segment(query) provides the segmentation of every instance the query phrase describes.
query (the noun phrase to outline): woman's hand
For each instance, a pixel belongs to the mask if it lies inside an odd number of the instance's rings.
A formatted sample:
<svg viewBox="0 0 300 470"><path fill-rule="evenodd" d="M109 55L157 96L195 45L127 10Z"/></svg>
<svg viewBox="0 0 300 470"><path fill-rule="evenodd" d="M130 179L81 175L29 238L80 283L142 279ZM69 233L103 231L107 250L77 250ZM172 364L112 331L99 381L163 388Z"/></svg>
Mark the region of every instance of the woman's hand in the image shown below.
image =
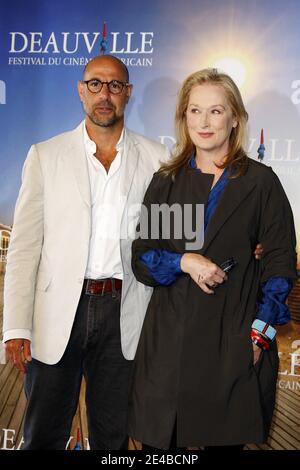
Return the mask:
<svg viewBox="0 0 300 470"><path fill-rule="evenodd" d="M263 245L259 243L258 245L257 243L254 253L255 259L260 260L262 258L264 250L263 247Z"/></svg>
<svg viewBox="0 0 300 470"><path fill-rule="evenodd" d="M182 256L181 261L181 267L182 271L189 274L194 281L205 293L213 295L214 291L208 287L215 287L220 284L227 280L227 276L225 272L217 265L211 261L207 258L201 255L192 253L187 253Z"/></svg>
<svg viewBox="0 0 300 470"><path fill-rule="evenodd" d="M254 365L258 362L260 355L262 351L257 345L253 343L253 365Z"/></svg>

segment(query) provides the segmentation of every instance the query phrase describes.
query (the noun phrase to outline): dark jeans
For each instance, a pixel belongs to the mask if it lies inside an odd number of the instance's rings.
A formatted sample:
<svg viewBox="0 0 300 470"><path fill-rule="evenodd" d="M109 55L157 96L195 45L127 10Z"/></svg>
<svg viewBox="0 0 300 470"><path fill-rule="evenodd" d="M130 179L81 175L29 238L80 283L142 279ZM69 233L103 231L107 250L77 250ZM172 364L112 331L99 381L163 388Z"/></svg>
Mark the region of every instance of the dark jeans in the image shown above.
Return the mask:
<svg viewBox="0 0 300 470"><path fill-rule="evenodd" d="M77 407L82 376L86 378L86 400L90 448L96 450L115 450L127 448L127 419L129 384L132 370L132 361L128 361L123 357L120 340L120 290L113 295L110 291L99 296L82 293L76 314L70 338L65 352L61 360L56 365L50 365L34 360L28 364L28 371L26 375L25 388L28 404L24 426L25 450L55 450L64 449L69 439L72 422Z"/></svg>

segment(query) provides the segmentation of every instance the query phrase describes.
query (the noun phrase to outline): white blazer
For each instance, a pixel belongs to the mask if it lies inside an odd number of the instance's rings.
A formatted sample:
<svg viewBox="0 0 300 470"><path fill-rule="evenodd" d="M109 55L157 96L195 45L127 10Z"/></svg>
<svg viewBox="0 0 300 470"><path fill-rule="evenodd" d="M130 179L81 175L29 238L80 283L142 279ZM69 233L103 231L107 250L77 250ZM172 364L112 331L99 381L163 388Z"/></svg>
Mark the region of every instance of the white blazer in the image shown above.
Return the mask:
<svg viewBox="0 0 300 470"><path fill-rule="evenodd" d="M3 323L4 341L13 337L22 337L30 339L33 357L47 364L56 364L61 358L67 345L81 293L88 259L91 230L91 207L89 177L83 139L83 122L76 129L32 146L25 162L22 175L22 184L16 206L13 226L8 254L4 287L4 302ZM167 147L125 129L125 169L122 177L121 192L127 198L121 224L121 256L124 274L121 302L121 340L124 357L131 361L134 357L147 306L153 289L138 282L133 275L131 267L131 247L135 225L131 223L131 232L126 236L128 222L127 215L129 208L142 202L145 192L154 172L160 167L159 163L168 160L169 154Z"/></svg>

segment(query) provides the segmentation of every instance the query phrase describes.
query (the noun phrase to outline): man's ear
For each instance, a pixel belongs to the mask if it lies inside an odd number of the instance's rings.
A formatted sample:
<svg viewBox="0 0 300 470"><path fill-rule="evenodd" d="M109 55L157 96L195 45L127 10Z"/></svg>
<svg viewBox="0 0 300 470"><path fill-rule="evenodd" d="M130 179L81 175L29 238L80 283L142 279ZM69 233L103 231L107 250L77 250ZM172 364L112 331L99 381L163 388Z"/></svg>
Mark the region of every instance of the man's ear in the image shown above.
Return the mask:
<svg viewBox="0 0 300 470"><path fill-rule="evenodd" d="M83 88L84 90L83 86L84 86L81 80L78 80L77 83L77 88L78 92L81 102L83 102Z"/></svg>
<svg viewBox="0 0 300 470"><path fill-rule="evenodd" d="M127 88L126 93L127 101L126 99L127 104L130 98L132 93L133 85L132 86L131 84L126 87Z"/></svg>

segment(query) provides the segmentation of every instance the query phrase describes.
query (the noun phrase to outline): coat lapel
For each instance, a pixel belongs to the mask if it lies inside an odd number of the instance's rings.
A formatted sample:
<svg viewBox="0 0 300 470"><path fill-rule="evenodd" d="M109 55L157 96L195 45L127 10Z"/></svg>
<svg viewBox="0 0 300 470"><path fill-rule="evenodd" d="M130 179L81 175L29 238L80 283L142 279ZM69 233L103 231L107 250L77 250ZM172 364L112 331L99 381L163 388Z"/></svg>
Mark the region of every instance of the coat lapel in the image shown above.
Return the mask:
<svg viewBox="0 0 300 470"><path fill-rule="evenodd" d="M245 175L234 179L231 179L225 188L224 193L222 194L216 209L208 225L205 235L204 244L200 253L204 254L213 240L224 224L233 213L250 194L256 186L255 179L249 178Z"/></svg>
<svg viewBox="0 0 300 470"><path fill-rule="evenodd" d="M206 205L213 180L213 175L200 172L193 169L187 164L178 172L175 178L176 184L170 186L165 183L164 188L165 194L162 199L166 201L171 206L174 204L179 203L182 208L182 214L183 216L181 230L182 235L179 239L172 236L172 240L170 250L175 247L176 251L181 252L186 251L186 247L187 243L195 243L196 239L195 234L200 232L203 228L204 220L199 219L199 207L196 205ZM202 243L201 238L198 242ZM200 250L195 248L193 251ZM200 237L197 234L197 239Z"/></svg>
<svg viewBox="0 0 300 470"><path fill-rule="evenodd" d="M85 155L85 151L83 139L83 127L84 123L81 123L74 131L73 138L71 141L70 150L71 154L71 163L75 176L81 196L85 203L90 207L91 205L91 194L89 176L88 171L87 160Z"/></svg>

